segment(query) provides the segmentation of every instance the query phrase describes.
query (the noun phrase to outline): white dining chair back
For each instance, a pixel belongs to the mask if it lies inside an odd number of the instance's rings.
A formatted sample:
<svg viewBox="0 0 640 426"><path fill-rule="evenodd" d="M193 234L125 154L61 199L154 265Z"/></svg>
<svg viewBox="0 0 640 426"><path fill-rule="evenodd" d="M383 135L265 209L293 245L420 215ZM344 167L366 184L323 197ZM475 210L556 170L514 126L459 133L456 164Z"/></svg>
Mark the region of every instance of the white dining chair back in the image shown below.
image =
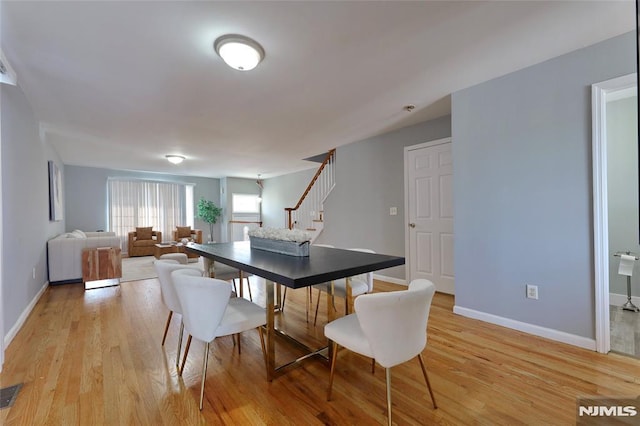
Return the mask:
<svg viewBox="0 0 640 426"><path fill-rule="evenodd" d="M172 277L177 295L182 309L185 327L189 335L205 342L200 399L200 410L203 406L204 390L210 343L217 337L237 334L253 328L257 329L259 333L263 356L266 366L266 354L261 327L266 324L266 313L265 309L244 298L231 298L231 288L228 282L213 278L205 277L195 277L182 270L173 271Z"/></svg>
<svg viewBox="0 0 640 426"><path fill-rule="evenodd" d="M371 293L373 290L373 272L367 272L369 273L360 274L352 277L352 281L360 281L366 284L367 288L366 293ZM361 252L374 254L376 253L374 250L362 248L349 248L348 250Z"/></svg>
<svg viewBox="0 0 640 426"><path fill-rule="evenodd" d="M345 314L349 314L349 304L352 303L353 298L373 291L373 272L369 272L351 277L351 290L352 300L345 300ZM346 298L347 293L346 278L341 278L334 281L334 297L331 299L335 311L335 296ZM317 298L314 320L314 326L316 325L318 313L320 297L320 292L330 292L330 282L316 285L313 287L319 290ZM376 254L372 249L352 248L347 250Z"/></svg>
<svg viewBox="0 0 640 426"><path fill-rule="evenodd" d="M171 273L176 270L185 270L197 276L202 276L204 271L195 265L187 265L179 263L179 261L172 259L159 259L154 262L154 266L160 283L161 297L164 304L169 310L169 312L164 331L161 345L164 346L173 314L182 314L181 306L172 280ZM178 337L175 368L180 372L179 363L183 337L184 324L181 318L180 327ZM185 352L184 360L186 360L187 353Z"/></svg>
<svg viewBox="0 0 640 426"><path fill-rule="evenodd" d="M388 424L392 425L391 414L391 367L405 362L417 356L434 406L437 407L423 360L422 354L427 342L427 327L430 308L435 291L435 286L430 280L418 279L411 282L407 290L360 295L355 301L354 313L331 322L325 326L325 336L332 341L332 360L327 399L330 400L339 345L352 351L371 358L386 368Z"/></svg>
<svg viewBox="0 0 640 426"><path fill-rule="evenodd" d="M204 271L195 265L187 265L181 264L177 261L168 259L162 259L154 261L154 265L161 288L161 295L163 302L171 312L181 313L180 305L172 281L171 274L174 270L183 269L191 269L196 270L201 277Z"/></svg>
<svg viewBox="0 0 640 426"><path fill-rule="evenodd" d="M231 295L231 287L228 282L213 278L194 277L179 270L174 276L176 290L183 312L183 318L186 328L190 335L204 342L211 342L216 336L216 332L223 317Z"/></svg>
<svg viewBox="0 0 640 426"><path fill-rule="evenodd" d="M435 291L435 287L429 280L419 279L410 283L408 290L404 291L384 292L365 295L355 300L355 310L359 323L372 351L373 357L383 367L388 368L405 362L417 356L425 348L427 340L427 326L430 307Z"/></svg>
<svg viewBox="0 0 640 426"><path fill-rule="evenodd" d="M247 287L249 294L249 298L252 302L251 284L249 278L253 274L242 271L242 272L238 269L220 262L213 262L213 270L214 278L219 279L225 281L231 281L236 291L236 293L240 293L240 289L236 284L236 279L240 280L239 281L239 286L242 287L244 283L242 282L246 279L247 283Z"/></svg>

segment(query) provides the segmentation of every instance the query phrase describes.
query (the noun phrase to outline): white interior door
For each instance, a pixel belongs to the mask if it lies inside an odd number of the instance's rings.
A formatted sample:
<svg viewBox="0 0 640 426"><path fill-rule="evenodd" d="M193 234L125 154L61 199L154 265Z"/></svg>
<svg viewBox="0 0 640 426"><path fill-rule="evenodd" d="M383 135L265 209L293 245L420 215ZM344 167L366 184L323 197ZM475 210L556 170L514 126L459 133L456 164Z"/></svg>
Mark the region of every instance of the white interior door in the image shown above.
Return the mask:
<svg viewBox="0 0 640 426"><path fill-rule="evenodd" d="M451 139L448 138L411 147L405 148L405 171L406 209L409 281L418 278L427 278L435 284L437 291L454 295L453 232L453 175L451 145Z"/></svg>

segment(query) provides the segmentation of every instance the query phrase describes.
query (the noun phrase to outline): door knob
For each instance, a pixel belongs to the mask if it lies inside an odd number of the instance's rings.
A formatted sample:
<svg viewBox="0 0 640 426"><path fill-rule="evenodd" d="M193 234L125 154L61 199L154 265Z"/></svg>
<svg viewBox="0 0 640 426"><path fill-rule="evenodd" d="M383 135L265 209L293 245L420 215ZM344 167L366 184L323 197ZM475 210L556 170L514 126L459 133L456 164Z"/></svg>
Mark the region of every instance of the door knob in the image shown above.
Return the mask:
<svg viewBox="0 0 640 426"><path fill-rule="evenodd" d="M415 228L416 226L416 224L414 223L409 223L409 227L411 228Z"/></svg>

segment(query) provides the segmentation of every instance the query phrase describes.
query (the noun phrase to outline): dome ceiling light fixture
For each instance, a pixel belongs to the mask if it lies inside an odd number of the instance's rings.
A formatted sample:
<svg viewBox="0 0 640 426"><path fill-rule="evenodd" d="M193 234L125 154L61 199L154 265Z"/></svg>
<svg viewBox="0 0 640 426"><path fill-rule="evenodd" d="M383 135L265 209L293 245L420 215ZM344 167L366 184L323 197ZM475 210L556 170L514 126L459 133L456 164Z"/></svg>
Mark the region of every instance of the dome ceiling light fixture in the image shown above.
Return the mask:
<svg viewBox="0 0 640 426"><path fill-rule="evenodd" d="M224 61L229 66L237 70L244 71L248 71L253 69L264 59L265 55L264 49L256 41L244 36L236 34L227 34L217 38L214 43L214 48L216 52Z"/></svg>
<svg viewBox="0 0 640 426"><path fill-rule="evenodd" d="M177 164L175 165L182 163L185 159L185 157L181 155L178 155L170 154L165 156L168 161L173 164Z"/></svg>

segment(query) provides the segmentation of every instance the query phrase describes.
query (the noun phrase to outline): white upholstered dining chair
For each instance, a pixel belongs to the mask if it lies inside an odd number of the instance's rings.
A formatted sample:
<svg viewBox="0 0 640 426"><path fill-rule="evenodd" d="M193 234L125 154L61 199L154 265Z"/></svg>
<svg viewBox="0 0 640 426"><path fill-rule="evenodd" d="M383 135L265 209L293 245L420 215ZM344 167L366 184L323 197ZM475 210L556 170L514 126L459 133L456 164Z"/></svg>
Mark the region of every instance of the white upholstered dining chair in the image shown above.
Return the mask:
<svg viewBox="0 0 640 426"><path fill-rule="evenodd" d="M371 272L351 277L351 300L346 300L347 295L346 282L346 278L342 278L334 281L334 294L332 298L332 303L335 310L335 296L340 297L345 299L345 315L348 315L350 311L350 307L356 297L373 291L373 272ZM314 325L316 325L321 292L330 292L330 287L331 283L324 283L313 286L319 290L318 293L314 318ZM368 249L356 248L352 248L347 250L369 253L375 253L375 251Z"/></svg>
<svg viewBox="0 0 640 426"><path fill-rule="evenodd" d="M437 409L435 398L429 381L422 354L427 342L427 326L430 308L435 291L435 286L431 281L424 279L416 279L411 282L407 290L369 294L358 297L355 301L355 313L340 318L327 324L324 329L326 337L332 341L332 360L327 399L330 400L337 356L339 346L373 359L386 369L388 425L391 425L391 367L401 364L417 356L434 406Z"/></svg>
<svg viewBox="0 0 640 426"><path fill-rule="evenodd" d="M176 292L182 309L185 328L190 336L205 342L199 410L202 410L209 349L209 345L217 337L237 334L255 328L259 333L265 367L266 367L266 354L264 340L261 327L266 324L266 314L265 309L244 298L231 298L231 288L227 282L213 278L192 276L188 272L177 270L172 275Z"/></svg>
<svg viewBox="0 0 640 426"><path fill-rule="evenodd" d="M308 323L309 317L309 311L312 304L313 295L312 292L313 288L326 287L327 283L323 283L312 286L307 287L306 304L306 320ZM287 287L285 286L282 300L281 309L283 311L285 306L287 291ZM334 245L322 244L313 244L313 246L317 247L334 248ZM316 319L317 317L317 306L316 308ZM314 323L315 326L315 320Z"/></svg>
<svg viewBox="0 0 640 426"><path fill-rule="evenodd" d="M187 265L179 263L177 260L163 259L154 261L154 266L160 283L161 297L164 305L168 308L169 312L164 331L162 341L162 345L164 346L172 317L174 313L182 315L180 304L173 284L171 274L172 272L179 269L187 269L200 276L205 272L196 265ZM184 326L183 322L181 321L176 357L176 367L179 367L179 362Z"/></svg>
<svg viewBox="0 0 640 426"><path fill-rule="evenodd" d="M249 295L249 300L253 301L252 300L252 296L250 282L249 278L252 274L245 272L231 266L224 264L220 262L214 262L213 267L214 265L214 278L219 279L225 281L232 281L235 290L239 294L240 290L236 284L236 279L240 280L239 281L239 286L243 286L243 282L246 278Z"/></svg>

